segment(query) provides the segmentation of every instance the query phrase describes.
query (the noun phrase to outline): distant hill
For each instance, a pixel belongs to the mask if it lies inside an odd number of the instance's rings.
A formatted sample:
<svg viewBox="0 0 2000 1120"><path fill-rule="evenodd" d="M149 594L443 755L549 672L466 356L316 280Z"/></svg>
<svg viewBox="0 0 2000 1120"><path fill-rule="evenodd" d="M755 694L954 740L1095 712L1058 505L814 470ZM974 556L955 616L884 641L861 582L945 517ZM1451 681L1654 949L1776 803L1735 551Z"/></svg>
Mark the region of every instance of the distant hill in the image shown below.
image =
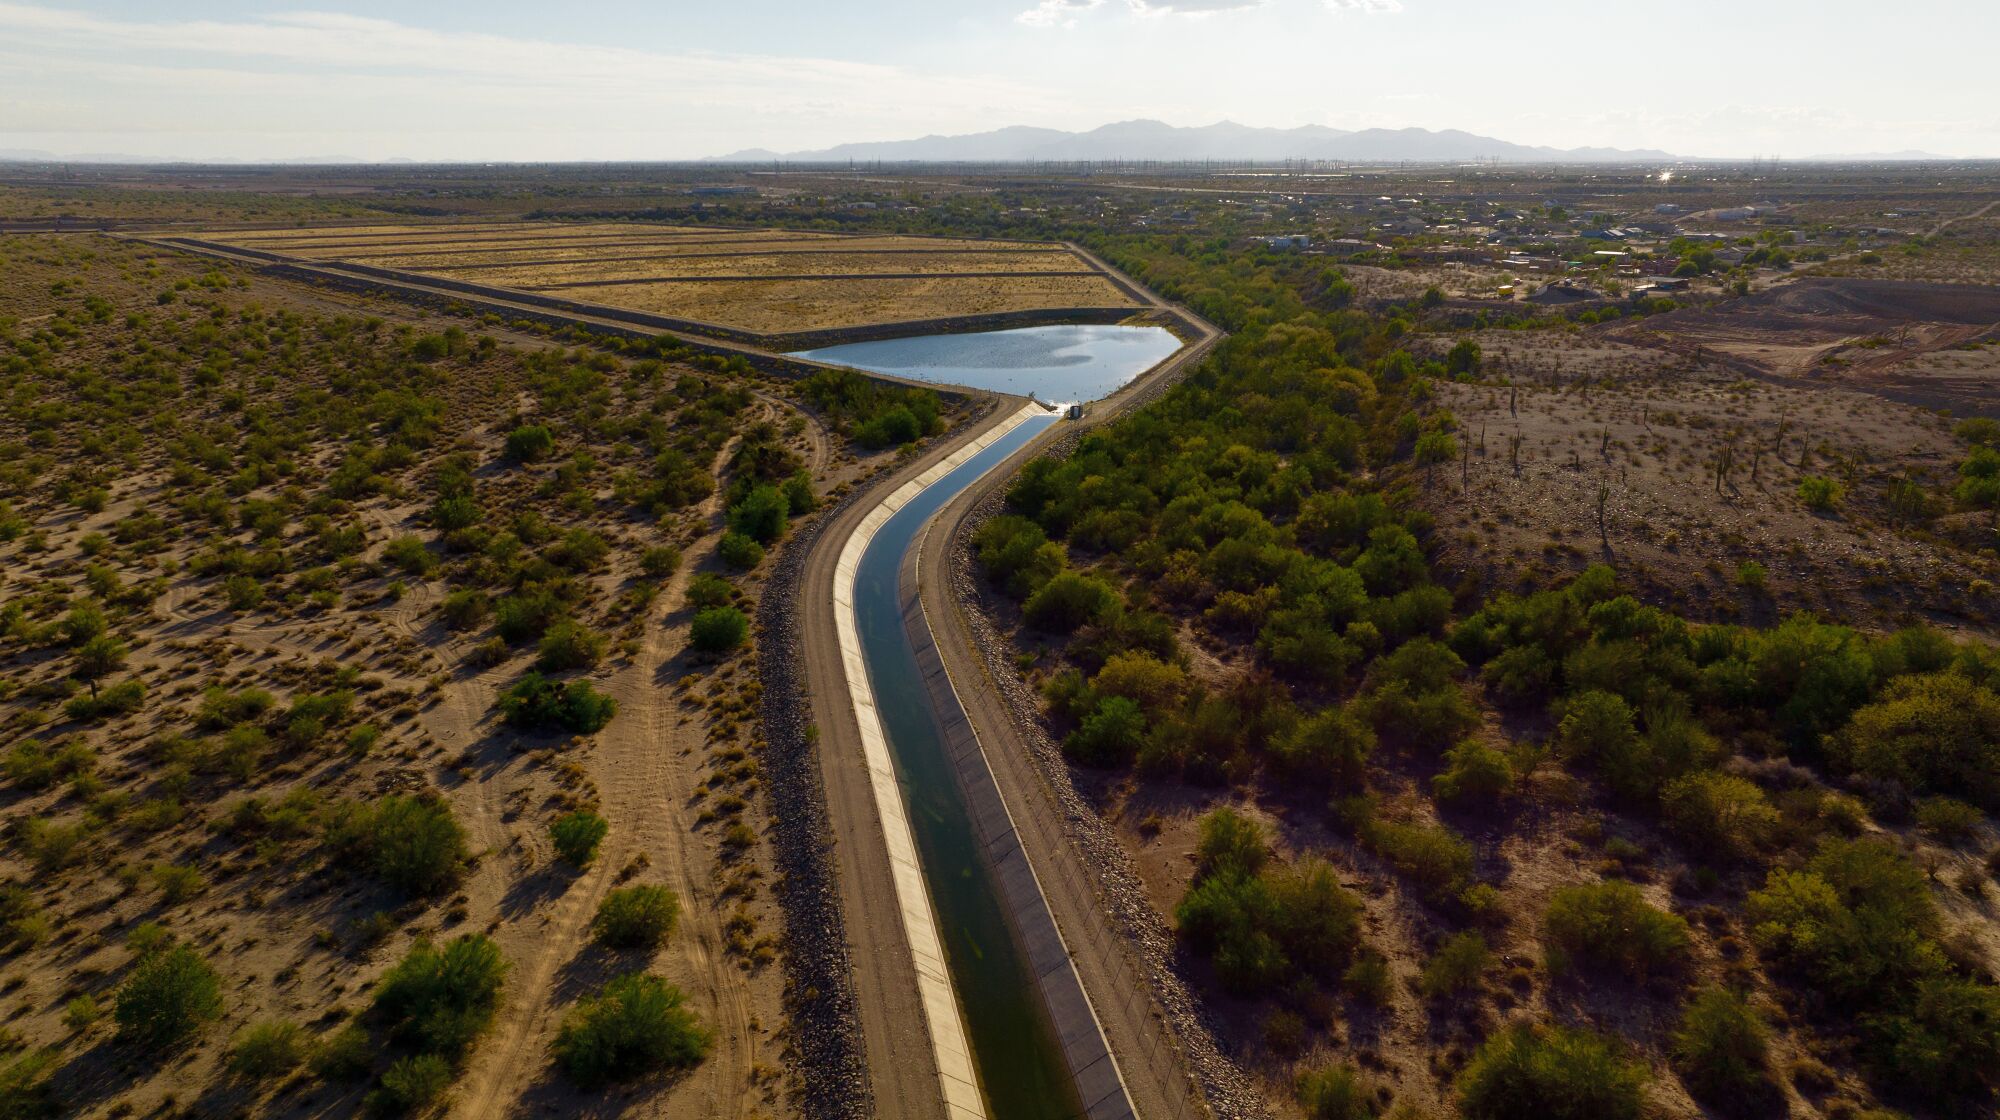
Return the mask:
<svg viewBox="0 0 2000 1120"><path fill-rule="evenodd" d="M1656 162L1675 158L1661 151L1600 148L1562 149L1521 145L1456 130L1433 131L1418 128L1348 131L1313 125L1290 129L1260 128L1226 121L1203 127L1178 127L1147 119L1112 123L1083 133L1021 126L956 136L933 135L909 140L841 144L824 150L778 153L756 148L714 158L711 162L832 162L855 161L908 162L1000 162L1138 160L1156 161L1321 159L1372 162L1419 161L1453 162L1488 159L1506 162Z"/></svg>

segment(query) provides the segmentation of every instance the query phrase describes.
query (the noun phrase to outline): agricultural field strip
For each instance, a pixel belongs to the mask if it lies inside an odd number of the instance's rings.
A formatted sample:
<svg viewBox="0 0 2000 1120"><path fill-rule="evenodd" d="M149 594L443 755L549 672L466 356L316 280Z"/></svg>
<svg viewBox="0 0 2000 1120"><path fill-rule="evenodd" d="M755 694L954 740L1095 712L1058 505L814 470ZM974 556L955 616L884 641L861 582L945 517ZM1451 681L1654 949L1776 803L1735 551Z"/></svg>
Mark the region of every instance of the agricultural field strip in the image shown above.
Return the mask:
<svg viewBox="0 0 2000 1120"><path fill-rule="evenodd" d="M784 248L682 253L655 253L589 257L534 257L450 265L452 269L461 271L547 264L615 263L633 261L731 259L770 257L855 257L878 256L918 257L995 256L1074 256L1062 250L1040 250L1008 249L972 252L953 249L850 249ZM349 254L347 259L372 261L391 267L422 267L420 262L443 256L481 255L471 250L420 254L396 253ZM544 250L506 250L505 253L540 252Z"/></svg>
<svg viewBox="0 0 2000 1120"><path fill-rule="evenodd" d="M616 259L536 259L462 264L454 260L419 257L368 261L371 265L444 275L506 275L537 276L549 280L635 278L686 279L727 276L764 277L908 273L926 275L958 275L992 273L1097 273L1072 257L1056 258L1018 256L996 259L964 254L939 254L915 259L899 256L853 258L836 255L754 255L693 259L647 257Z"/></svg>
<svg viewBox="0 0 2000 1120"><path fill-rule="evenodd" d="M1100 275L1092 270L1043 270L948 272L781 274L736 274L701 276L643 276L511 285L532 291L545 291L616 286L628 284L676 284L730 282L789 282L906 280L931 280L948 281L1024 277L1095 277Z"/></svg>

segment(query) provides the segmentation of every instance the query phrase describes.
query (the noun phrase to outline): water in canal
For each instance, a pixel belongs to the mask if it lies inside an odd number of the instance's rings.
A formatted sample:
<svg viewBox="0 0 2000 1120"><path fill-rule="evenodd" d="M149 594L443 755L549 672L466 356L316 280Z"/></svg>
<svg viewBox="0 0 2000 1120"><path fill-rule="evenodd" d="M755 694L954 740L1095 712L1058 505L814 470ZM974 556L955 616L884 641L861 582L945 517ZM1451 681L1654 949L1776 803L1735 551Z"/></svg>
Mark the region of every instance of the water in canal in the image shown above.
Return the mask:
<svg viewBox="0 0 2000 1120"><path fill-rule="evenodd" d="M905 555L926 523L949 500L1056 420L1052 416L1030 418L924 490L880 527L860 561L854 589L857 625L870 682L894 760L983 1089L995 1120L1055 1120L1080 1115L1081 1108L1034 979L1012 937L995 882L984 863L964 799L941 740L901 617L897 582Z"/></svg>
<svg viewBox="0 0 2000 1120"><path fill-rule="evenodd" d="M845 344L800 352L795 356L926 381L955 384L1037 398L1047 402L1086 402L1100 399L1175 352L1182 343L1170 330L1156 326L1065 324L976 333L918 336Z"/></svg>

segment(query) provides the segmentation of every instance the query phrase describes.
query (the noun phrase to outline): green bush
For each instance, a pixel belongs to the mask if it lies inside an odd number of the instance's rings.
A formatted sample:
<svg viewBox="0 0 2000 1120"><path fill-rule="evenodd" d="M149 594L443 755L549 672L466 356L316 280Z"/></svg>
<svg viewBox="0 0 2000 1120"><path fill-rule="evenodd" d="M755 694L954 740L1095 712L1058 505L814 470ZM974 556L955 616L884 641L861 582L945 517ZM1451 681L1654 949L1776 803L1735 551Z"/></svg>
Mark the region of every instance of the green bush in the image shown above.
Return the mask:
<svg viewBox="0 0 2000 1120"><path fill-rule="evenodd" d="M1553 894L1544 919L1544 932L1550 946L1550 970L1561 971L1571 959L1593 966L1615 969L1636 980L1652 974L1676 970L1685 964L1691 940L1685 920L1647 904L1638 888L1629 882L1609 880L1563 888Z"/></svg>
<svg viewBox="0 0 2000 1120"><path fill-rule="evenodd" d="M1767 1088L1768 1031L1761 1016L1740 993L1713 986L1702 990L1688 1003L1672 1039L1673 1063L1694 1098L1727 1111L1738 1109L1742 1103L1763 1097Z"/></svg>
<svg viewBox="0 0 2000 1120"><path fill-rule="evenodd" d="M444 804L436 800L405 795L391 795L372 802L347 805L329 823L327 840L337 859L361 864L392 888L411 897L435 896L455 883L469 859L465 833Z"/></svg>
<svg viewBox="0 0 2000 1120"><path fill-rule="evenodd" d="M1830 739L1837 761L1877 780L1894 781L1915 793L1946 792L1993 809L2000 809L2000 695L1958 674L1949 672L1893 679L1876 702L1856 710L1846 728Z"/></svg>
<svg viewBox="0 0 2000 1120"><path fill-rule="evenodd" d="M1342 707L1328 707L1299 722L1289 733L1274 740L1271 745L1276 759L1286 776L1308 783L1317 788L1353 789L1360 783L1365 765L1376 746L1374 729L1352 712Z"/></svg>
<svg viewBox="0 0 2000 1120"><path fill-rule="evenodd" d="M298 1024L283 1020L264 1020L245 1028L231 1043L227 1063L228 1070L236 1076L252 1080L266 1080L287 1074L304 1062L309 1050L308 1037Z"/></svg>
<svg viewBox="0 0 2000 1120"><path fill-rule="evenodd" d="M543 458L554 449L554 438L547 428L539 425L516 427L507 435L505 443L505 454L508 459L518 462L531 462Z"/></svg>
<svg viewBox="0 0 2000 1120"><path fill-rule="evenodd" d="M357 1023L352 1023L327 1036L311 1049L309 1064L314 1075L328 1082L357 1082L365 1079L373 1067L375 1056L374 1043L365 1027Z"/></svg>
<svg viewBox="0 0 2000 1120"><path fill-rule="evenodd" d="M1985 817L1977 807L1950 797L1934 796L1922 800L1917 807L1917 820L1920 828L1946 845L1960 846L1972 838Z"/></svg>
<svg viewBox="0 0 2000 1120"><path fill-rule="evenodd" d="M1352 1065L1338 1064L1299 1075L1294 1092L1307 1120L1370 1120L1378 1114L1372 1092Z"/></svg>
<svg viewBox="0 0 2000 1120"><path fill-rule="evenodd" d="M393 1040L415 1051L454 1063L465 1055L471 1044L489 1025L497 1009L508 966L497 945L483 934L457 936L441 950L428 940L419 940L383 977L376 990L372 1009L387 1027Z"/></svg>
<svg viewBox="0 0 2000 1120"><path fill-rule="evenodd" d="M654 546L644 549L639 560L640 570L647 576L654 579L664 579L672 575L679 569L683 558L679 549L671 546Z"/></svg>
<svg viewBox="0 0 2000 1120"><path fill-rule="evenodd" d="M763 561L765 550L754 538L733 530L725 533L718 544L717 554L728 567L741 571L755 568Z"/></svg>
<svg viewBox="0 0 2000 1120"><path fill-rule="evenodd" d="M790 513L790 502L776 486L762 485L752 489L738 502L729 509L727 517L729 528L763 545L769 545L783 536Z"/></svg>
<svg viewBox="0 0 2000 1120"><path fill-rule="evenodd" d="M735 650L744 644L749 635L749 620L743 612L734 606L718 606L703 610L696 614L690 625L690 644L698 651L714 654L725 653Z"/></svg>
<svg viewBox="0 0 2000 1120"><path fill-rule="evenodd" d="M608 945L619 948L649 948L659 944L672 934L678 919L679 899L671 889L657 885L639 885L610 891L600 903L591 925L598 939Z"/></svg>
<svg viewBox="0 0 2000 1120"><path fill-rule="evenodd" d="M1989 983L1960 976L1939 975L1926 978L1909 991L1877 993L1896 1008L1862 1016L1866 1058L1879 1075L1910 1096L1942 1106L1944 1115L1983 1115L2000 1078L2000 989Z"/></svg>
<svg viewBox="0 0 2000 1120"><path fill-rule="evenodd" d="M1023 608L1025 621L1036 629L1046 632L1068 634L1086 624L1099 621L1120 604L1117 590L1104 580L1072 571L1066 571L1054 576L1029 598Z"/></svg>
<svg viewBox="0 0 2000 1120"><path fill-rule="evenodd" d="M690 580L686 593L687 601L699 611L729 605L734 601L733 587L727 579L713 573L699 573Z"/></svg>
<svg viewBox="0 0 2000 1120"><path fill-rule="evenodd" d="M1004 515L987 520L973 536L972 546L979 563L989 578L998 583L1015 599L1026 599L1065 568L1066 561L1062 548L1048 540L1041 526L1023 517Z"/></svg>
<svg viewBox="0 0 2000 1120"><path fill-rule="evenodd" d="M557 1058L570 1078L587 1087L630 1078L661 1069L685 1068L698 1064L707 1054L713 1038L684 1005L684 993L658 976L636 973L610 980L596 996L580 1001L565 1018L554 1045Z"/></svg>
<svg viewBox="0 0 2000 1120"><path fill-rule="evenodd" d="M425 1110L443 1099L453 1080L451 1064L442 1056L435 1054L418 1054L403 1057L394 1062L383 1075L381 1089L368 1097L369 1111L384 1114L411 1114Z"/></svg>
<svg viewBox="0 0 2000 1120"><path fill-rule="evenodd" d="M143 956L117 994L114 1015L120 1037L155 1051L166 1050L187 1041L224 1012L220 978L194 948L179 944Z"/></svg>
<svg viewBox="0 0 2000 1120"><path fill-rule="evenodd" d="M1372 950L1365 950L1359 953L1342 976L1342 987L1349 997L1366 1006L1381 1009L1390 1006L1393 993L1393 975L1384 956Z"/></svg>
<svg viewBox="0 0 2000 1120"><path fill-rule="evenodd" d="M1844 494L1843 488L1835 481L1821 476L1805 476L1799 483L1796 490L1796 496L1808 509L1824 512L1835 510Z"/></svg>
<svg viewBox="0 0 2000 1120"><path fill-rule="evenodd" d="M592 734L601 729L616 715L616 699L598 692L587 680L573 680L565 685L531 671L499 697L498 706L505 720L514 725L532 729L561 729L580 734Z"/></svg>
<svg viewBox="0 0 2000 1120"><path fill-rule="evenodd" d="M591 667L598 663L604 655L606 643L603 637L588 627L570 620L557 622L545 632L538 646L536 664L538 670L547 673Z"/></svg>
<svg viewBox="0 0 2000 1120"><path fill-rule="evenodd" d="M1635 1120L1642 1115L1647 1073L1643 1065L1625 1059L1608 1039L1589 1031L1554 1028L1512 1027L1492 1037L1482 1046L1456 1080L1458 1100L1466 1120Z"/></svg>
<svg viewBox="0 0 2000 1120"><path fill-rule="evenodd" d="M1941 969L1942 959L1932 939L1941 923L1925 877L1892 843L1878 839L1827 840L1802 870L1772 869L1763 887L1747 896L1745 912L1753 938L1768 960L1820 990L1828 1000L1872 1004L1888 992L1910 989L1918 980Z"/></svg>
<svg viewBox="0 0 2000 1120"><path fill-rule="evenodd" d="M1780 815L1758 786L1744 779L1711 771L1698 771L1670 781L1661 791L1663 813L1670 828L1697 851L1713 858L1732 859L1746 857L1759 850L1780 822Z"/></svg>
<svg viewBox="0 0 2000 1120"><path fill-rule="evenodd" d="M58 1053L53 1049L38 1049L7 1058L0 1058L0 1116L8 1120L41 1120L58 1116L59 1103L51 1084L51 1078L58 1062Z"/></svg>
<svg viewBox="0 0 2000 1120"><path fill-rule="evenodd" d="M1473 866L1473 852L1469 843L1446 826L1417 822L1401 822L1371 819L1364 822L1360 832L1364 844L1388 862L1400 873L1412 880L1435 903L1455 902L1466 886Z"/></svg>
<svg viewBox="0 0 2000 1120"><path fill-rule="evenodd" d="M453 591L446 595L440 605L440 616L448 628L461 631L473 629L480 625L493 608L485 592L474 590L462 589Z"/></svg>
<svg viewBox="0 0 2000 1120"><path fill-rule="evenodd" d="M1445 754L1446 770L1432 778L1433 792L1440 801L1465 805L1492 804L1512 791L1514 780L1513 768L1504 753L1476 739L1466 739Z"/></svg>
<svg viewBox="0 0 2000 1120"><path fill-rule="evenodd" d="M437 565L437 559L422 539L413 535L405 535L391 539L385 546L382 554L385 561L412 575L425 576Z"/></svg>
<svg viewBox="0 0 2000 1120"><path fill-rule="evenodd" d="M1434 1000L1454 997L1479 988L1492 962L1492 955L1483 936L1476 931L1464 931L1446 940L1428 960L1418 976L1417 988L1426 997Z"/></svg>
<svg viewBox="0 0 2000 1120"><path fill-rule="evenodd" d="M1196 870L1197 878L1224 876L1251 876L1260 871L1269 859L1269 841L1262 824L1224 805L1205 815L1200 822Z"/></svg>
<svg viewBox="0 0 2000 1120"><path fill-rule="evenodd" d="M537 638L564 616L564 608L551 590L542 586L526 587L515 594L503 597L494 604L496 632L509 643L519 643Z"/></svg>
<svg viewBox="0 0 2000 1120"><path fill-rule="evenodd" d="M1129 699L1114 696L1103 699L1078 728L1064 738L1062 745L1066 756L1084 765L1102 767L1122 765L1130 762L1144 742L1147 726L1146 718L1139 705Z"/></svg>
<svg viewBox="0 0 2000 1120"><path fill-rule="evenodd" d="M609 832L609 823L599 815L586 810L578 810L558 818L551 826L552 839L559 857L573 866L581 868L588 865L595 857L599 846Z"/></svg>

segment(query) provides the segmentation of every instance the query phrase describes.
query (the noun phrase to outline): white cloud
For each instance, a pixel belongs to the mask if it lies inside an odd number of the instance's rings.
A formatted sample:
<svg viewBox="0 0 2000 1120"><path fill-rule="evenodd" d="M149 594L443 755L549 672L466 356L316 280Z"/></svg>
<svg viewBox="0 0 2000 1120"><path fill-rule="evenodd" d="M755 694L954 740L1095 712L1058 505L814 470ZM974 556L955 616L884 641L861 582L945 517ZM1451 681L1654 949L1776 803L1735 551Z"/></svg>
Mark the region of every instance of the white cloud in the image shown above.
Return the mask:
<svg viewBox="0 0 2000 1120"><path fill-rule="evenodd" d="M1367 14L1390 13L1403 11L1401 0L1323 0L1327 9L1336 12L1359 12Z"/></svg>
<svg viewBox="0 0 2000 1120"><path fill-rule="evenodd" d="M1018 14L1017 21L1028 26L1041 27L1074 27L1080 14L1100 7L1104 0L1040 0L1037 5Z"/></svg>
<svg viewBox="0 0 2000 1120"><path fill-rule="evenodd" d="M17 135L89 132L227 136L230 132L370 138L362 155L481 159L516 149L519 158L686 158L735 149L753 135L769 143L808 148L869 133L895 139L911 131L966 130L1003 104L1026 117L1060 112L1055 94L1023 82L838 59L605 46L541 41L473 31L440 31L335 13L305 12L235 20L129 20L0 1L0 133ZM285 156L290 152L186 151L163 139L172 154ZM585 135L629 137L615 150L582 147ZM415 134L440 147L411 151L397 137ZM515 138L497 149L478 136Z"/></svg>

